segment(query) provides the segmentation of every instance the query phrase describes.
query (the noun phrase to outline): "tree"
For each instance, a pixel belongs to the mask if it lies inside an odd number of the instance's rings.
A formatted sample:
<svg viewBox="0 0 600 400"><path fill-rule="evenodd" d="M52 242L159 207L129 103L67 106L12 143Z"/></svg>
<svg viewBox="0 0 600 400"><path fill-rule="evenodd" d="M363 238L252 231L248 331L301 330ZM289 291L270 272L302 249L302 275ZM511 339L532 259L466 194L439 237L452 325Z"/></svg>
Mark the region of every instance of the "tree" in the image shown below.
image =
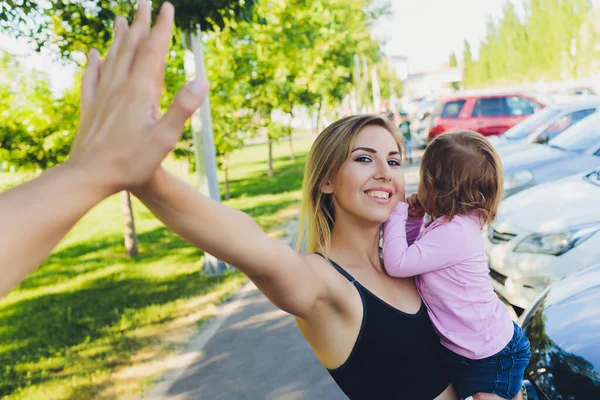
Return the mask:
<svg viewBox="0 0 600 400"><path fill-rule="evenodd" d="M59 98L54 98L47 77L39 71L27 71L15 60L11 60L7 54L0 54L0 71L7 79L0 83L0 147L0 158L15 167L31 170L42 170L63 162L68 156L71 142L74 136L76 128L75 120L79 110L79 88L76 86L67 91Z"/></svg>
<svg viewBox="0 0 600 400"><path fill-rule="evenodd" d="M233 47L232 56L228 58L227 71L237 71L237 90L246 94L241 108L252 114L246 129L251 134L265 133L269 145L267 172L269 176L274 175L272 148L273 143L284 135L289 137L291 128L273 123L273 112L279 110L292 116L296 106L303 106L316 111L318 116L324 106L336 107L352 87L352 70L354 54L358 52L367 55L371 61L379 58L379 44L370 37L370 25L374 17L365 11L368 2L347 3L337 0L290 0L285 2L265 1L258 4L253 21L236 23L234 28L214 32L214 42ZM210 51L212 39L207 42Z"/></svg>
<svg viewBox="0 0 600 400"><path fill-rule="evenodd" d="M500 22L498 33L499 37L499 48L501 49L505 67L506 69L504 73L505 77L508 81L520 81L526 78L531 61L527 50L529 38L527 32L526 27L519 19L514 5L511 1L507 1L503 7L503 16Z"/></svg>
<svg viewBox="0 0 600 400"><path fill-rule="evenodd" d="M209 79L215 89L211 91L210 98L213 110L220 117L215 120L214 129L217 160L225 176L225 200L231 197L229 185L229 165L232 152L243 145L245 139L249 134L248 128L251 123L252 113L244 109L247 94L250 90L243 77L249 73L248 60L239 60L245 57L244 52L238 54L237 47L237 37L234 33L236 24L228 24L222 29L217 28L213 34L207 39L206 47L210 56L207 60L207 71Z"/></svg>
<svg viewBox="0 0 600 400"><path fill-rule="evenodd" d="M467 39L464 40L463 63L463 85L466 87L471 87L475 86L477 82L477 77L476 79L474 64L470 44Z"/></svg>
<svg viewBox="0 0 600 400"><path fill-rule="evenodd" d="M312 62L312 73L309 82L309 88L316 96L316 100L317 126L321 116L323 107L327 109L335 108L353 88L354 62L354 56L358 54L367 65L375 66L381 57L380 50L380 44L372 38L370 33L374 22L389 11L387 8L374 8L374 2L365 0L349 2L337 0L330 0L315 6L315 12L323 15L323 31L327 33L316 36L315 49L316 56ZM365 97L369 95L366 90L361 93ZM361 103L366 105L368 100L364 99ZM362 71L368 75L369 71Z"/></svg>
<svg viewBox="0 0 600 400"><path fill-rule="evenodd" d="M598 54L595 45L598 34L594 28L592 9L591 0L527 0L523 2L525 13L521 19L512 0L504 4L502 17L497 24L489 20L486 38L479 46L479 60L464 65L465 86L484 85L494 85L526 81L563 79L579 76L590 71L592 65Z"/></svg>
<svg viewBox="0 0 600 400"><path fill-rule="evenodd" d="M453 51L450 56L449 62L449 66L452 67L457 67L458 65L458 63L456 55ZM454 91L458 91L460 87L460 82L456 81L457 82L451 82L451 86Z"/></svg>

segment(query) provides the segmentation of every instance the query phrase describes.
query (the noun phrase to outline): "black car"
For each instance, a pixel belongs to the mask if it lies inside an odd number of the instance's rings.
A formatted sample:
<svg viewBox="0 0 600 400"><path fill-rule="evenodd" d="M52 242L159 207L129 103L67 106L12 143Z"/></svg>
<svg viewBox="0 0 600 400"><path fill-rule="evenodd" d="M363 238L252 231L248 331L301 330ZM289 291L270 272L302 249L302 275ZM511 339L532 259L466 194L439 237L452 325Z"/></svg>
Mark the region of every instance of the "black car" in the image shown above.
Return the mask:
<svg viewBox="0 0 600 400"><path fill-rule="evenodd" d="M578 272L549 287L538 298L530 309L523 313L520 320L521 326L525 329L531 344L532 357L524 376L528 399L569 400L587 400L600 399L600 264Z"/></svg>

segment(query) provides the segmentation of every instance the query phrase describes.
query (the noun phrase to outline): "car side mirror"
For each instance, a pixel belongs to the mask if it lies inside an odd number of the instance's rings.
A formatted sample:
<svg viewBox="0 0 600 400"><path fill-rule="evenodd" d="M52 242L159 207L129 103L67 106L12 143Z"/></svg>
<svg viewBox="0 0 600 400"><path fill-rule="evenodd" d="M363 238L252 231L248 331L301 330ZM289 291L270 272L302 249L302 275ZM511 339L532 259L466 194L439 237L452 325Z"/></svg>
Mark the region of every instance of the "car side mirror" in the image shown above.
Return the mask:
<svg viewBox="0 0 600 400"><path fill-rule="evenodd" d="M542 144L546 144L549 142L549 138L548 135L539 135L534 141L534 143Z"/></svg>

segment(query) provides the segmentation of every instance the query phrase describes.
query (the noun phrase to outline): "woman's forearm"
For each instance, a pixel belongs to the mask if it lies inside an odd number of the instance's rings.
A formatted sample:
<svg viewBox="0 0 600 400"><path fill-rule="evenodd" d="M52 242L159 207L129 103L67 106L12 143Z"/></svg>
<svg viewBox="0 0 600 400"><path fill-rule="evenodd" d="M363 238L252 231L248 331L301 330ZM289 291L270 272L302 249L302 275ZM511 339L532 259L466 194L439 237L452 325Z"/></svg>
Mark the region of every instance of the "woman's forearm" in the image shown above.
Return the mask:
<svg viewBox="0 0 600 400"><path fill-rule="evenodd" d="M0 277L0 296L7 292L40 264L80 218L103 199L111 194L109 189L100 182L92 180L92 175L67 163L66 163L45 172L38 178L0 194Z"/></svg>
<svg viewBox="0 0 600 400"><path fill-rule="evenodd" d="M235 266L248 275L261 275L262 268L266 268L265 257L269 252L276 241L268 237L251 217L240 211L223 205L200 193L191 186L163 170L150 184L134 193L167 227L188 242L201 249L206 251L222 260Z"/></svg>

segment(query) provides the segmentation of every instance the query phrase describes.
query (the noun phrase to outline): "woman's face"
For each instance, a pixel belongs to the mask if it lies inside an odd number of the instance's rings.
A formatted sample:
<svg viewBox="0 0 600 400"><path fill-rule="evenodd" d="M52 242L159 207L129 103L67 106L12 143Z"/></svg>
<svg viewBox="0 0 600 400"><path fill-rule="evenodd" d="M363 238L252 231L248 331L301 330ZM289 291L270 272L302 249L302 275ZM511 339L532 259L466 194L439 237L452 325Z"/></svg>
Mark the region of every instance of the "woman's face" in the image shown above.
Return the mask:
<svg viewBox="0 0 600 400"><path fill-rule="evenodd" d="M398 201L404 198L404 178L401 163L401 155L396 142L392 136L385 128L378 126L367 126L360 131L349 156L342 165L333 180L322 188L324 193L333 194L334 209L337 220L345 216L364 221L380 224L387 220Z"/></svg>

